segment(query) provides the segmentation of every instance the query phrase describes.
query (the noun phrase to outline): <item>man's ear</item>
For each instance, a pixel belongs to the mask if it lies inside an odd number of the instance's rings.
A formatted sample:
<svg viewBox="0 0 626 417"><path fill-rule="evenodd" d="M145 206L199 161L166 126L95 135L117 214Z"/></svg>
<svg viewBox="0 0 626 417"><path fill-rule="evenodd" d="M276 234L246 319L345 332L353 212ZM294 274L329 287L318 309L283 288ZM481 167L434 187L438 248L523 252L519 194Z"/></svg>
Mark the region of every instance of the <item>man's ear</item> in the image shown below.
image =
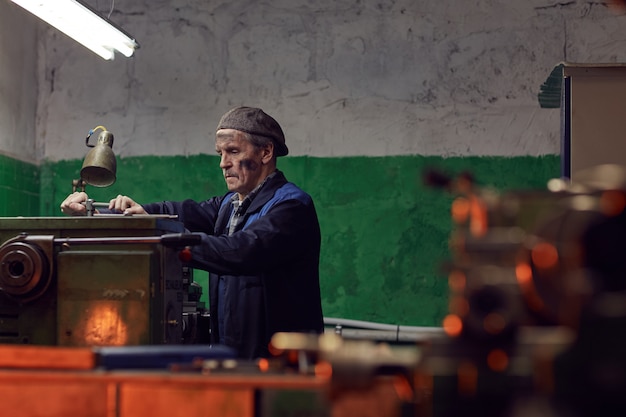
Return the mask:
<svg viewBox="0 0 626 417"><path fill-rule="evenodd" d="M267 164L274 159L274 152L275 151L274 144L273 142L269 142L266 146L261 149L262 162L263 164Z"/></svg>

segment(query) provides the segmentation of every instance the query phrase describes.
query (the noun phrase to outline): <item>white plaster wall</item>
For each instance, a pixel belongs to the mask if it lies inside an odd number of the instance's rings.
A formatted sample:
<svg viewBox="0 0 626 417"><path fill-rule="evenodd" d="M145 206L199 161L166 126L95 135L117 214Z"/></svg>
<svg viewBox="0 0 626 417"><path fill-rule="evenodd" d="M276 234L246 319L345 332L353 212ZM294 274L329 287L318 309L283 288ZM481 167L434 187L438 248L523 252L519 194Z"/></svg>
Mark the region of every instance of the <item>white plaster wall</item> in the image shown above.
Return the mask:
<svg viewBox="0 0 626 417"><path fill-rule="evenodd" d="M260 106L282 123L292 155L330 156L415 154L448 156L469 155L538 155L559 153L559 110L540 109L537 99L539 87L557 62L626 62L626 17L614 14L600 1L512 0L213 0L207 1L117 0L111 19L135 36L141 45L134 58L105 61L52 29L46 29L40 39L39 93L37 127L38 158L57 160L85 156L84 138L89 129L102 124L115 134L115 151L119 156L193 154L213 151L213 133L220 115L234 105ZM100 10L107 10L109 2L99 1Z"/></svg>
<svg viewBox="0 0 626 417"><path fill-rule="evenodd" d="M21 30L25 27L33 27L34 20L24 14L15 6L7 4L4 0L0 0L0 153L29 162L36 162L35 143L35 130L37 91L36 65L37 50L36 33L32 30Z"/></svg>

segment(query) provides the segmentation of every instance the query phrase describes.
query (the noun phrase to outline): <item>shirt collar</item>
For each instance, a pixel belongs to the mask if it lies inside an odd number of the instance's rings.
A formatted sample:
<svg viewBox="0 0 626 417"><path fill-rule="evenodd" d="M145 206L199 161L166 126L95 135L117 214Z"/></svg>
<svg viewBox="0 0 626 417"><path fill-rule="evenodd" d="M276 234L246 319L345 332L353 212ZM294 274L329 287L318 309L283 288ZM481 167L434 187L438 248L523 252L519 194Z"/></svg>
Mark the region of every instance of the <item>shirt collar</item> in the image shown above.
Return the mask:
<svg viewBox="0 0 626 417"><path fill-rule="evenodd" d="M273 171L242 200L240 201L238 197L238 193L234 193L232 197L231 196L231 201L237 213L241 215L245 212L261 189L267 182L270 179L276 175L277 171Z"/></svg>

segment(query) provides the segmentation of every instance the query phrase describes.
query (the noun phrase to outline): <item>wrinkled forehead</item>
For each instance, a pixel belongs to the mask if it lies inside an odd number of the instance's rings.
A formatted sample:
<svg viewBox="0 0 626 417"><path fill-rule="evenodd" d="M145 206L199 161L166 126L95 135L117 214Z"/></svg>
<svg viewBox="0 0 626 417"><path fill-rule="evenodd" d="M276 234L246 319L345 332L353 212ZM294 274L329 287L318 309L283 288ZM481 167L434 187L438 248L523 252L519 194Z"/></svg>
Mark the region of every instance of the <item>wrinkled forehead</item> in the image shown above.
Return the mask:
<svg viewBox="0 0 626 417"><path fill-rule="evenodd" d="M238 144L246 142L245 133L234 129L221 129L216 132L215 141L216 147L222 147L228 144Z"/></svg>
<svg viewBox="0 0 626 417"><path fill-rule="evenodd" d="M241 138L242 140L244 136L244 132L233 129L220 129L216 131L216 142L218 141L231 140L237 138Z"/></svg>

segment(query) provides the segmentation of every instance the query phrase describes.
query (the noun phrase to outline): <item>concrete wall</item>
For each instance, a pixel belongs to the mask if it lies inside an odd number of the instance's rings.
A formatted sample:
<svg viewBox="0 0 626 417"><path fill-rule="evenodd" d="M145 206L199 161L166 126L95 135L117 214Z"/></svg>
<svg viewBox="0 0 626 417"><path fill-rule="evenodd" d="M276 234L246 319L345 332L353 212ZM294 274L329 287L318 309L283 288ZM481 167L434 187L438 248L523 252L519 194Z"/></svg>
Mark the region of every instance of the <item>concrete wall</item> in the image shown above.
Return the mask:
<svg viewBox="0 0 626 417"><path fill-rule="evenodd" d="M37 163L35 134L36 126L37 84L37 43L33 20L15 7L8 7L4 1L0 5L0 215L37 215L39 211L39 170Z"/></svg>
<svg viewBox="0 0 626 417"><path fill-rule="evenodd" d="M212 134L219 116L230 107L242 104L261 106L283 123L293 155L328 156L423 154L448 156L471 155L537 155L558 153L559 111L539 109L536 97L538 88L558 61L620 61L626 52L616 44L626 36L624 19L609 12L601 3L581 2L484 0L471 2L395 0L391 1L331 0L315 2L300 0L267 1L247 0L213 2L151 1L116 2L111 18L138 39L141 46L132 60L121 58L106 62L50 28L40 37L41 61L37 137L42 149L37 158L56 160L82 157L81 140L87 130L101 123L116 134L116 148L120 156L155 155L191 155L212 150Z"/></svg>
<svg viewBox="0 0 626 417"><path fill-rule="evenodd" d="M3 2L0 10L3 21L0 40L2 103L0 135L3 152L39 161L45 159L54 161L82 157L86 149L80 145L87 130L101 123L116 134L116 148L120 156L155 155L191 155L211 151L212 133L219 116L231 106L246 104L261 106L283 123L293 155L329 156L422 154L447 156L556 154L559 150L559 111L538 109L536 97L540 85L557 62L623 62L626 52L620 42L626 38L626 18L611 12L603 2L536 0L527 1L485 0L470 2L397 0L392 2L352 0L311 2L302 0L265 1L247 0L212 2L155 1L116 2L111 19L135 36L141 45L134 58L104 61L56 30L40 24L12 3ZM34 68L34 32L39 27L39 68ZM37 122L33 124L32 95L39 84ZM32 152L32 130L36 127L37 153Z"/></svg>
<svg viewBox="0 0 626 417"><path fill-rule="evenodd" d="M38 75L37 66L37 44L35 28L32 19L16 7L6 5L4 1L0 6L0 153L36 163L37 159L34 151L35 147L35 137Z"/></svg>
<svg viewBox="0 0 626 417"><path fill-rule="evenodd" d="M542 188L548 178L558 175L559 131L560 117L558 109L540 109L537 99L539 88L557 62L625 62L626 18L611 12L602 2L481 0L470 2L446 0L332 0L320 1L292 0L116 1L111 19L135 36L141 45L134 58L105 61L53 29L36 23L10 3L0 1L0 16L17 15L24 23L10 32L32 37L37 30L38 65L28 67L37 75L0 74L4 84L31 83L38 85L36 121L28 126L35 131L35 144L27 156L41 164L40 215L58 215L58 203L70 190L87 149L83 141L89 129L102 124L115 134L114 150L118 156L118 182L111 188L89 190L100 201L122 192L145 202L165 198L204 198L224 190L213 148L213 132L220 115L231 107L243 104L263 107L283 124L291 154L278 163L290 178L311 192L317 204L324 237L322 260L322 287L325 315L415 325L436 325L446 310L447 290L441 266L447 255L450 196L424 188L421 182L422 169L432 166L455 172L470 169L483 183L502 188ZM18 155L23 142L14 142L2 150ZM2 49L16 60L22 56L3 42ZM19 114L13 103L2 114ZM0 36L7 37L6 26L0 25ZM19 215L17 208L3 213ZM106 13L110 5L99 3Z"/></svg>

